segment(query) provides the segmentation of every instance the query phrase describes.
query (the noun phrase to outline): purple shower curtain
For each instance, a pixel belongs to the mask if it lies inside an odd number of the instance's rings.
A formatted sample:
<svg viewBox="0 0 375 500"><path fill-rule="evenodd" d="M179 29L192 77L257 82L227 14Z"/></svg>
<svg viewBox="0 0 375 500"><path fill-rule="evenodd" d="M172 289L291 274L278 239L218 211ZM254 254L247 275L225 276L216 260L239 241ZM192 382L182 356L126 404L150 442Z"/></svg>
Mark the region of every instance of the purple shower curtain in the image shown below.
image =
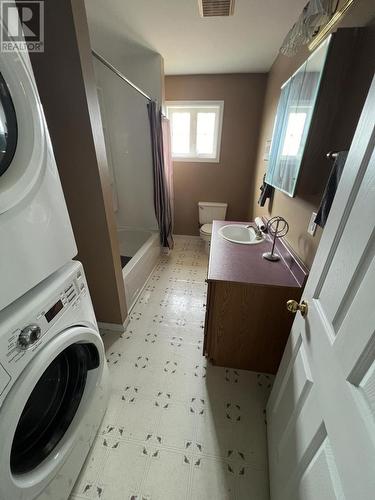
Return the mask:
<svg viewBox="0 0 375 500"><path fill-rule="evenodd" d="M169 195L171 209L172 231L174 226L174 201L173 178L173 164L171 146L171 135L170 120L164 116L162 116L162 130L163 140L164 162L164 168L167 188Z"/></svg>
<svg viewBox="0 0 375 500"><path fill-rule="evenodd" d="M154 192L154 201L155 213L159 227L161 246L172 249L174 244L172 235L173 229L171 194L172 190L172 179L171 174L172 164L171 160L166 162L170 155L164 146L163 137L162 114L155 101L150 101L147 106L150 124L153 164Z"/></svg>

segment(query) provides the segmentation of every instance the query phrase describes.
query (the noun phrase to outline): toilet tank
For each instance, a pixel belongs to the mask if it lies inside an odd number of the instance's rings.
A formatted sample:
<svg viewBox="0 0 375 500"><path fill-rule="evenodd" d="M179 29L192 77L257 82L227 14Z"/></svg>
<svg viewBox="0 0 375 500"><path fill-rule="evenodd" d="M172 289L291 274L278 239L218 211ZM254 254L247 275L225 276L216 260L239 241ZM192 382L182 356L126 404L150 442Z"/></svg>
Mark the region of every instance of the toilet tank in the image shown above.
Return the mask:
<svg viewBox="0 0 375 500"><path fill-rule="evenodd" d="M212 223L214 219L215 220L225 220L227 208L227 203L205 202L198 202L199 214L199 223L200 225Z"/></svg>

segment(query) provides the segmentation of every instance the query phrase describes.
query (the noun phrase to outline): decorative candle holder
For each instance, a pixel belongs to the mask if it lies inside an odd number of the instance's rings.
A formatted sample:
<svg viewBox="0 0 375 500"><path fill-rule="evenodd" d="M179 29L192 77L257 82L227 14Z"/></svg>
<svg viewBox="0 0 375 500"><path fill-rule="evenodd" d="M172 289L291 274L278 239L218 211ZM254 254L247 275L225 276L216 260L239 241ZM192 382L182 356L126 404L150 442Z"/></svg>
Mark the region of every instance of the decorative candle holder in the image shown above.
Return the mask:
<svg viewBox="0 0 375 500"><path fill-rule="evenodd" d="M287 222L284 218L279 216L275 216L268 221L267 226L267 231L270 236L273 237L273 242L271 252L265 252L262 256L266 259L270 261L277 261L281 258L279 255L274 253L276 239L283 237L287 234L289 230L289 226Z"/></svg>

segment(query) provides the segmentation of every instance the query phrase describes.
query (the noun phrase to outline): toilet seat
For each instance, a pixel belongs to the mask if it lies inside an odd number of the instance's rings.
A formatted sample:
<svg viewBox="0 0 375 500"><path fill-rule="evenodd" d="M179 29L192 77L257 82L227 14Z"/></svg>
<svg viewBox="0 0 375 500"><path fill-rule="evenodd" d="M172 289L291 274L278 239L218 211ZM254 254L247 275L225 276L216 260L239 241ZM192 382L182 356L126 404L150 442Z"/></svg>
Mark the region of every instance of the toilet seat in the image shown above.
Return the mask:
<svg viewBox="0 0 375 500"><path fill-rule="evenodd" d="M208 223L201 226L200 231L202 234L211 236L212 232L212 223Z"/></svg>

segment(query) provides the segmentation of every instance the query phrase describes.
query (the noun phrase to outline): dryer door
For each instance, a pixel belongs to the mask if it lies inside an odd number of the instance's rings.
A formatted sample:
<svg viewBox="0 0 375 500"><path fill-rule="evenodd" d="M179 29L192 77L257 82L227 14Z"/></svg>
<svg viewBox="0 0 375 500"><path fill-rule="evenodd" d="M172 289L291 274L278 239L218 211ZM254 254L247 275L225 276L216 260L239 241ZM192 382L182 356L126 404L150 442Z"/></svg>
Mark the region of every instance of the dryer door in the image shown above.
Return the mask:
<svg viewBox="0 0 375 500"><path fill-rule="evenodd" d="M0 435L5 437L0 454L0 498L32 498L43 491L45 487L58 472L78 439L83 445L90 440L84 434L88 428L92 431L91 419L99 417L87 414L101 380L105 361L103 345L99 333L86 327L75 327L60 333L45 345L39 347L40 352L36 355L13 386L0 410Z"/></svg>
<svg viewBox="0 0 375 500"><path fill-rule="evenodd" d="M16 149L18 137L18 129L16 113L12 99L7 85L3 77L0 72L0 176L2 176L8 169L13 159Z"/></svg>
<svg viewBox="0 0 375 500"><path fill-rule="evenodd" d="M21 202L32 190L36 189L45 169L47 154L47 139L44 128L44 117L29 59L26 53L23 57L17 50L13 52L1 52L0 57L0 214L4 213Z"/></svg>

